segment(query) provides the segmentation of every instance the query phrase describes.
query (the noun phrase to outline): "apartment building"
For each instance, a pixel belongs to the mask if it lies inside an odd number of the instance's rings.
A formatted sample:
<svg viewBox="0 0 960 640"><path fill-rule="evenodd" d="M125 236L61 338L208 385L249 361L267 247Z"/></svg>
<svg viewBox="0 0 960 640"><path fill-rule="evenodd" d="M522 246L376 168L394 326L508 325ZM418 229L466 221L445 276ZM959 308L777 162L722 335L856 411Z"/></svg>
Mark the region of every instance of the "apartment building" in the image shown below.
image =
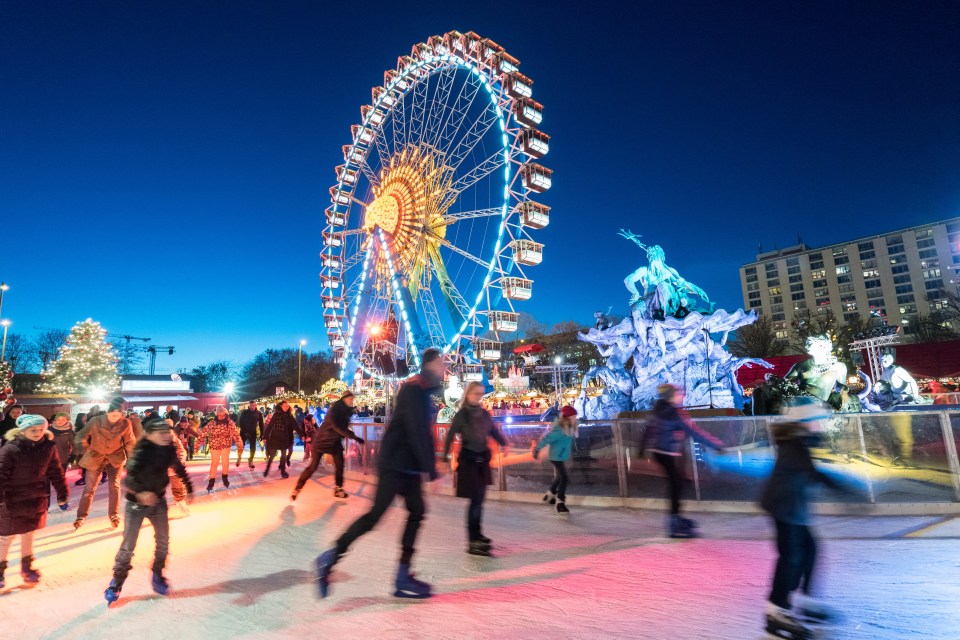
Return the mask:
<svg viewBox="0 0 960 640"><path fill-rule="evenodd" d="M758 254L755 261L740 267L740 278L745 308L754 310L770 318L774 323L779 337L788 338L793 320L831 312L839 319L846 322L876 312L886 317L890 325L901 324L905 334L910 334L910 322L920 314L927 314L946 307L945 292L957 293L957 271L960 267L960 217L862 238L814 250L804 244Z"/></svg>

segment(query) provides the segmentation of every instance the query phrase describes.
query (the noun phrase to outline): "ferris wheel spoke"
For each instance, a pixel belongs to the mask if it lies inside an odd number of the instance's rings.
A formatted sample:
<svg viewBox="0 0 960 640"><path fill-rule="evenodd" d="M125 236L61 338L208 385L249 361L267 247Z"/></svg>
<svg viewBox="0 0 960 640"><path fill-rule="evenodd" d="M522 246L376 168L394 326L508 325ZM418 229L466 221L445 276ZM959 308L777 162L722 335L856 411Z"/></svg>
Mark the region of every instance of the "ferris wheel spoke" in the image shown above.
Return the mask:
<svg viewBox="0 0 960 640"><path fill-rule="evenodd" d="M501 216L503 212L502 206L493 208L481 209L476 210L445 214L438 223L434 224L433 227L444 226L452 224L464 220L486 217Z"/></svg>
<svg viewBox="0 0 960 640"><path fill-rule="evenodd" d="M392 111L391 126L394 152L405 146L406 142L405 105L405 97L402 96L397 99Z"/></svg>
<svg viewBox="0 0 960 640"><path fill-rule="evenodd" d="M444 117L458 67L454 65L448 65L441 70L425 127L425 142L431 145L435 145L439 134L440 125Z"/></svg>
<svg viewBox="0 0 960 640"><path fill-rule="evenodd" d="M436 306L433 294L428 286L419 290L419 300L423 309L426 328L430 341L431 346L443 345L445 342L444 334L439 312Z"/></svg>
<svg viewBox="0 0 960 640"><path fill-rule="evenodd" d="M502 151L498 151L455 181L445 192L439 204L439 210L444 211L451 206L461 193L498 169L504 165L505 161Z"/></svg>
<svg viewBox="0 0 960 640"><path fill-rule="evenodd" d="M374 138L380 161L379 163L381 167L386 165L390 157L390 151L388 146L384 129L384 122L378 127L374 128L375 134ZM368 168L372 169L366 161L366 158L364 163ZM379 179L374 183L377 187L380 184Z"/></svg>
<svg viewBox="0 0 960 640"><path fill-rule="evenodd" d="M368 164L366 156L361 163L359 162L361 170L373 186L380 186L380 181L377 175L369 164ZM364 204L355 199L353 200L359 204L364 205ZM379 140L380 136L379 135L375 137Z"/></svg>
<svg viewBox="0 0 960 640"><path fill-rule="evenodd" d="M426 109L428 82L428 78L424 77L416 81L413 88L413 99L410 117L410 127L409 131L408 142L412 144L422 142L426 117Z"/></svg>
<svg viewBox="0 0 960 640"><path fill-rule="evenodd" d="M457 137L481 87L482 83L471 73L466 78L445 122L440 130L436 145L440 150L445 152L450 148Z"/></svg>
<svg viewBox="0 0 960 640"><path fill-rule="evenodd" d="M445 163L452 171L456 170L469 155L472 150L484 137L490 129L498 120L498 116L492 107L488 105L479 118L473 122L468 130L445 159Z"/></svg>
<svg viewBox="0 0 960 640"><path fill-rule="evenodd" d="M476 263L486 269L491 269L491 264L487 262L467 251L458 247L442 237L433 232L428 230L427 233L434 242L439 245L445 247L454 252Z"/></svg>
<svg viewBox="0 0 960 640"><path fill-rule="evenodd" d="M453 323L459 327L470 314L471 308L454 284L447 271L446 266L436 246L430 246L429 255L431 268L435 275L449 313Z"/></svg>

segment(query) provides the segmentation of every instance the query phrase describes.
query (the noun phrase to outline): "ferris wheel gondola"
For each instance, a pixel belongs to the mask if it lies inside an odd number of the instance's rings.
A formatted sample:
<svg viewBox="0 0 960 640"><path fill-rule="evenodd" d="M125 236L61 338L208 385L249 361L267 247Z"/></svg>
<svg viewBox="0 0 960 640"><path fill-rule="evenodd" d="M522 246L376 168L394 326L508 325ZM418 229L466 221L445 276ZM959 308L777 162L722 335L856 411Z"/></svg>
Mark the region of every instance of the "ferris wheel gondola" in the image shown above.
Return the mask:
<svg viewBox="0 0 960 640"><path fill-rule="evenodd" d="M552 185L552 172L539 162L549 151L549 136L537 128L543 119L543 106L533 99L533 81L519 72L519 62L496 43L475 34L452 31L417 44L384 75L384 85L372 88L372 104L361 106L361 122L351 127L351 143L343 146L344 163L336 167L336 184L331 187L321 254L321 281L324 324L344 381L351 383L358 371L371 378L397 378L418 367L421 350L432 345L464 364L490 358L506 334L517 331L519 315L513 303L532 298L533 279L524 271L541 263L544 245L530 235L549 224L550 207L530 199Z"/></svg>

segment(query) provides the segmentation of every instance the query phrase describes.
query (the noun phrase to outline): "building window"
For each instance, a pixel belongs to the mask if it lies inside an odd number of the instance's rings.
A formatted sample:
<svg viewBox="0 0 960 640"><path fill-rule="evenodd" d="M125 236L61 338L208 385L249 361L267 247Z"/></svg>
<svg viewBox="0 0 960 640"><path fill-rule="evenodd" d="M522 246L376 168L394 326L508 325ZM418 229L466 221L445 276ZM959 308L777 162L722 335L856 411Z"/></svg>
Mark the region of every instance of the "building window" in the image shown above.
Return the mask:
<svg viewBox="0 0 960 640"><path fill-rule="evenodd" d="M836 269L836 273L837 275L846 274L850 272L850 269L849 265L843 265L841 266L837 266Z"/></svg>
<svg viewBox="0 0 960 640"><path fill-rule="evenodd" d="M782 296L778 295L776 296L772 296L770 299L771 304L783 303L782 302Z"/></svg>
<svg viewBox="0 0 960 640"><path fill-rule="evenodd" d="M805 296L803 292L801 291L802 292L792 294L792 299L793 301L797 301L804 300Z"/></svg>
<svg viewBox="0 0 960 640"><path fill-rule="evenodd" d="M827 287L827 280L825 279L818 279L813 282L813 286L816 288L823 288Z"/></svg>
<svg viewBox="0 0 960 640"><path fill-rule="evenodd" d="M771 296L781 295L781 291L780 287L772 287L768 289L768 294Z"/></svg>
<svg viewBox="0 0 960 640"><path fill-rule="evenodd" d="M747 291L759 291L759 284L755 282L751 283L747 283L746 287Z"/></svg>
<svg viewBox="0 0 960 640"><path fill-rule="evenodd" d="M830 311L829 302L828 300L827 304L823 305L817 307L817 313L821 315L825 315Z"/></svg>
<svg viewBox="0 0 960 640"><path fill-rule="evenodd" d="M837 282L840 284L848 283L852 282L852 279L850 275L841 275L837 277Z"/></svg>
<svg viewBox="0 0 960 640"><path fill-rule="evenodd" d="M941 270L938 268L934 269L930 269L923 272L923 276L925 279L936 278L941 278Z"/></svg>
<svg viewBox="0 0 960 640"><path fill-rule="evenodd" d="M772 273L776 274L777 270L777 266L775 262L770 262L772 263L768 263L764 264L766 272L768 276Z"/></svg>
<svg viewBox="0 0 960 640"><path fill-rule="evenodd" d="M921 260L933 258L937 256L937 252L935 248L930 248L928 249L924 249L920 250L918 254Z"/></svg>
<svg viewBox="0 0 960 640"><path fill-rule="evenodd" d="M870 269L875 268L879 265L876 259L861 261L861 269Z"/></svg>
<svg viewBox="0 0 960 640"><path fill-rule="evenodd" d="M793 275L800 274L802 269L798 266L792 266L787 269L788 275Z"/></svg>
<svg viewBox="0 0 960 640"><path fill-rule="evenodd" d="M830 305L830 299L828 298L816 298L816 304L818 307L826 307Z"/></svg>
<svg viewBox="0 0 960 640"><path fill-rule="evenodd" d="M905 264L896 265L891 267L891 272L896 275L897 274L907 273L909 270L909 266Z"/></svg>
<svg viewBox="0 0 960 640"><path fill-rule="evenodd" d="M811 269L820 269L824 267L824 263L821 258L817 260L811 260L810 265Z"/></svg>
<svg viewBox="0 0 960 640"><path fill-rule="evenodd" d="M842 294L848 293L852 293L855 289L853 283L848 283L839 286L839 292Z"/></svg>
<svg viewBox="0 0 960 640"><path fill-rule="evenodd" d="M895 287L895 290L898 295L900 294L913 293L912 285L907 284L905 285L900 285Z"/></svg>
<svg viewBox="0 0 960 640"><path fill-rule="evenodd" d="M762 307L762 302L759 300L750 300L749 303L749 307L752 309Z"/></svg>
<svg viewBox="0 0 960 640"><path fill-rule="evenodd" d="M926 238L922 239L918 239L917 244L918 249L930 248L935 246L935 240L932 238Z"/></svg>
<svg viewBox="0 0 960 640"><path fill-rule="evenodd" d="M917 308L915 304L907 304L905 305L901 305L899 308L901 315L908 314L913 314L917 313Z"/></svg>
<svg viewBox="0 0 960 640"><path fill-rule="evenodd" d="M758 282L758 276L754 274L752 275L747 275L746 278L746 282L750 283L751 282Z"/></svg>
<svg viewBox="0 0 960 640"><path fill-rule="evenodd" d="M759 299L760 297L760 293L759 291L755 291L753 292L749 292L748 295L748 299L751 300Z"/></svg>
<svg viewBox="0 0 960 640"><path fill-rule="evenodd" d="M859 320L860 314L856 312L851 313L844 313L843 317L845 322L850 323L848 322L853 322Z"/></svg>
<svg viewBox="0 0 960 640"><path fill-rule="evenodd" d="M786 259L786 265L789 267L794 266L798 266L799 264L799 257L793 256L795 257L790 257Z"/></svg>
<svg viewBox="0 0 960 640"><path fill-rule="evenodd" d="M788 332L785 330L777 330L775 333L777 339L784 339L788 338Z"/></svg>
<svg viewBox="0 0 960 640"><path fill-rule="evenodd" d="M796 283L804 281L802 275L791 275L787 280L791 283Z"/></svg>
<svg viewBox="0 0 960 640"><path fill-rule="evenodd" d="M879 269L868 269L863 271L863 276L865 279L870 278L879 278Z"/></svg>
<svg viewBox="0 0 960 640"><path fill-rule="evenodd" d="M904 254L890 257L890 265L907 264L907 258Z"/></svg>
<svg viewBox="0 0 960 640"><path fill-rule="evenodd" d="M932 290L943 289L944 285L943 280L939 279L934 280L930 280L925 282L925 289L928 291Z"/></svg>
<svg viewBox="0 0 960 640"><path fill-rule="evenodd" d="M847 256L839 256L834 259L835 266L836 265L841 265L848 264L849 262L849 257Z"/></svg>
<svg viewBox="0 0 960 640"><path fill-rule="evenodd" d="M790 289L792 293L801 292L803 292L805 286L801 283L797 284L790 285Z"/></svg>
<svg viewBox="0 0 960 640"><path fill-rule="evenodd" d="M893 280L894 284L903 284L910 283L911 279L909 274L900 275L894 276Z"/></svg>
<svg viewBox="0 0 960 640"><path fill-rule="evenodd" d="M899 295L898 294L897 299L898 304L905 304L910 303L915 301L915 296L911 293L907 294Z"/></svg>
<svg viewBox="0 0 960 640"><path fill-rule="evenodd" d="M881 281L878 279L872 279L870 280L866 280L864 283L865 288L868 289L881 288Z"/></svg>
<svg viewBox="0 0 960 640"><path fill-rule="evenodd" d="M862 242L858 243L858 251L864 251L871 250L875 247L872 240L870 241Z"/></svg>
<svg viewBox="0 0 960 640"><path fill-rule="evenodd" d="M825 269L817 269L819 270L812 271L811 274L811 278L815 279L819 278L823 278L826 277L826 273Z"/></svg>
<svg viewBox="0 0 960 640"><path fill-rule="evenodd" d="M754 275L757 273L756 268L755 266L749 266L744 269L746 275Z"/></svg>
<svg viewBox="0 0 960 640"><path fill-rule="evenodd" d="M915 236L918 241L925 238L933 238L933 228L927 228L925 229L919 229L915 231Z"/></svg>
<svg viewBox="0 0 960 640"><path fill-rule="evenodd" d="M847 252L846 246L842 246L840 247L836 247L832 248L832 254L835 259L839 256L844 256Z"/></svg>
<svg viewBox="0 0 960 640"><path fill-rule="evenodd" d="M823 289L819 289L815 290L815 297L820 298L825 298L829 296L829 290L825 288Z"/></svg>
<svg viewBox="0 0 960 640"><path fill-rule="evenodd" d="M794 311L798 311L803 310L807 308L805 300L804 301L802 298L794 301Z"/></svg>
<svg viewBox="0 0 960 640"><path fill-rule="evenodd" d="M780 314L773 314L771 315L771 319L775 321L780 320L784 320L786 316L782 313L778 313Z"/></svg>
<svg viewBox="0 0 960 640"><path fill-rule="evenodd" d="M920 262L923 269L940 268L940 264L939 259L931 259Z"/></svg>
<svg viewBox="0 0 960 640"><path fill-rule="evenodd" d="M774 304L776 305L771 305L770 309L772 313L777 313L785 311L782 304Z"/></svg>
<svg viewBox="0 0 960 640"><path fill-rule="evenodd" d="M771 287L779 286L779 278L773 278L767 280L767 285Z"/></svg>

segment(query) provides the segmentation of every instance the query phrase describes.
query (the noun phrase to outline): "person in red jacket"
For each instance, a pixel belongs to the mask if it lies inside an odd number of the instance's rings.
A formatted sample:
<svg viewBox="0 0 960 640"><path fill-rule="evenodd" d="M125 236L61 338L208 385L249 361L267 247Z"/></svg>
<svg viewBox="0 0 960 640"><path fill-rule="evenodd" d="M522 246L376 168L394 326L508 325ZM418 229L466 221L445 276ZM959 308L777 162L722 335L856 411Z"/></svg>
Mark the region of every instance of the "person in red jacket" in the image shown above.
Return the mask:
<svg viewBox="0 0 960 640"><path fill-rule="evenodd" d="M209 444L211 455L211 463L207 491L212 491L214 487L216 472L218 465L222 467L222 481L225 488L229 488L229 466L231 445L235 443L240 450L243 446L237 427L231 419L223 406L218 406L214 419L208 422L203 432L201 440Z"/></svg>

